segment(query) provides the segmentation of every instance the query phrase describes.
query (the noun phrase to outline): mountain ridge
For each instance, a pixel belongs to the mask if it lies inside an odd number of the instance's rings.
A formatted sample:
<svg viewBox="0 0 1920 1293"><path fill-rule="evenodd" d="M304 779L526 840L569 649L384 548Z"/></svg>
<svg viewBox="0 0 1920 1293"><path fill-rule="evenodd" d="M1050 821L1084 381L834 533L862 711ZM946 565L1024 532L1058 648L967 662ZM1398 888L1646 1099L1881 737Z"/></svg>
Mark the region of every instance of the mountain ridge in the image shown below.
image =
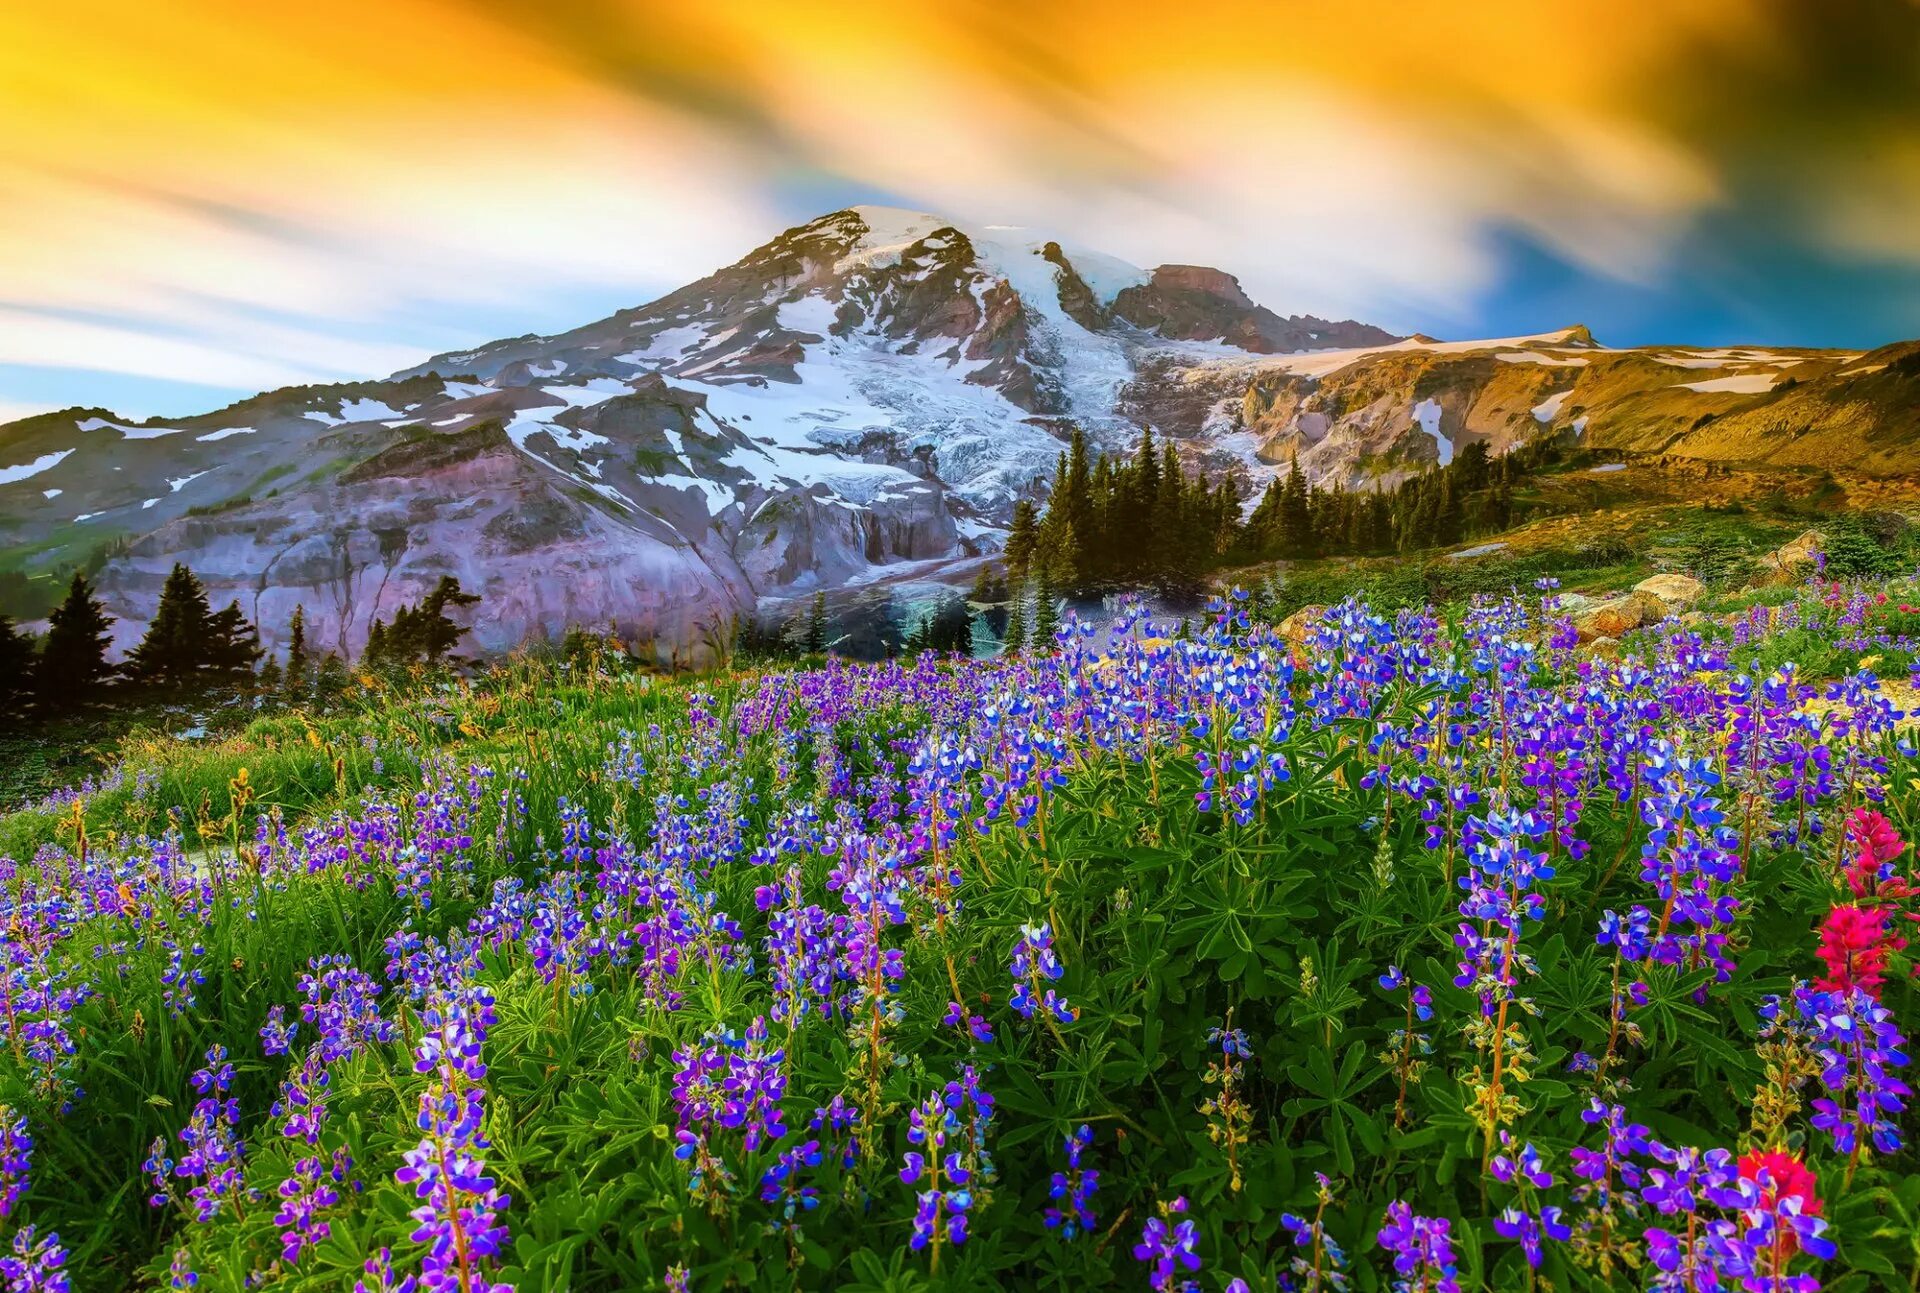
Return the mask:
<svg viewBox="0 0 1920 1293"><path fill-rule="evenodd" d="M1604 347L1583 327L1484 341L1442 342L1262 307L1223 269L1175 264L1145 270L1028 230L958 224L928 213L868 206L830 213L786 231L732 263L661 297L559 333L522 335L436 356L384 378L268 391L203 415L129 422L102 408L61 411L0 425L0 556L33 570L75 563L104 543L123 547L100 575L123 642L137 633L174 558L195 566L216 598L242 596L274 642L296 602L307 605L309 632L351 654L372 620L454 572L487 599L490 650L594 623L680 660L761 599L968 569L995 552L1016 499L1040 496L1072 426L1099 452L1126 453L1149 425L1195 466L1236 480L1248 501L1296 459L1314 480L1362 489L1393 484L1477 440L1497 454L1542 434L1624 449L1728 457L1852 452L1893 471L1912 453L1908 355L1776 348ZM418 453L418 481L365 467ZM535 595L514 583L545 576L572 588Z"/></svg>

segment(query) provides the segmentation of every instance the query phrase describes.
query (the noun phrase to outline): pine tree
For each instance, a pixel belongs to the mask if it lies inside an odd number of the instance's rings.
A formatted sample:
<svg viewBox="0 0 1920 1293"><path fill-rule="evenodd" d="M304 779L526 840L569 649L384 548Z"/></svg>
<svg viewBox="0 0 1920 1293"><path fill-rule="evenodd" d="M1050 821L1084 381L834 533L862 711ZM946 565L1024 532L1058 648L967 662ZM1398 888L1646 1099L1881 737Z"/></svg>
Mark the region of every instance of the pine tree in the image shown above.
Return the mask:
<svg viewBox="0 0 1920 1293"><path fill-rule="evenodd" d="M1293 457L1278 508L1278 546L1282 555L1295 558L1311 555L1313 539L1308 487L1296 453Z"/></svg>
<svg viewBox="0 0 1920 1293"><path fill-rule="evenodd" d="M303 694L307 686L310 667L306 638L304 608L303 604L298 604L293 613L289 626L289 636L285 676L285 690L294 697Z"/></svg>
<svg viewBox="0 0 1920 1293"><path fill-rule="evenodd" d="M1055 646L1054 638L1059 626L1059 617L1054 585L1048 570L1043 565L1036 580L1036 599L1031 646L1034 651L1041 654L1051 654Z"/></svg>
<svg viewBox="0 0 1920 1293"><path fill-rule="evenodd" d="M362 667L370 671L379 669L385 666L388 657L387 644L387 630L384 623L377 616L370 624L361 659Z"/></svg>
<svg viewBox="0 0 1920 1293"><path fill-rule="evenodd" d="M804 637L804 649L807 654L824 654L827 647L827 624L825 591L816 592L810 607Z"/></svg>
<svg viewBox="0 0 1920 1293"><path fill-rule="evenodd" d="M106 612L83 573L75 573L64 602L49 615L49 627L35 672L36 688L42 706L52 711L71 711L96 701L103 687L117 670L105 660L113 617Z"/></svg>
<svg viewBox="0 0 1920 1293"><path fill-rule="evenodd" d="M441 663L469 630L454 623L445 613L450 608L469 608L481 602L480 596L462 591L458 578L443 575L434 589L420 605L418 612L419 653L433 666Z"/></svg>
<svg viewBox="0 0 1920 1293"><path fill-rule="evenodd" d="M1025 649L1027 632L1026 591L1024 583L1014 585L1010 593L1011 604L1003 638L1002 655L1018 654Z"/></svg>
<svg viewBox="0 0 1920 1293"><path fill-rule="evenodd" d="M964 599L956 595L944 598L934 613L929 626L927 646L938 652L971 655L973 643L973 618Z"/></svg>
<svg viewBox="0 0 1920 1293"><path fill-rule="evenodd" d="M237 687L252 682L257 664L263 654L256 626L246 618L237 599L209 619L207 636L206 679L215 686Z"/></svg>
<svg viewBox="0 0 1920 1293"><path fill-rule="evenodd" d="M124 671L136 683L175 691L198 686L209 666L211 645L210 622L212 614L204 584L183 564L175 563L164 583L156 610L139 644L128 655Z"/></svg>
<svg viewBox="0 0 1920 1293"><path fill-rule="evenodd" d="M314 690L317 699L324 704L335 699L345 692L349 680L348 671L340 656L330 651L322 660L315 672Z"/></svg>
<svg viewBox="0 0 1920 1293"><path fill-rule="evenodd" d="M14 720L23 716L33 695L33 675L36 661L33 640L17 628L11 616L0 612L0 718Z"/></svg>
<svg viewBox="0 0 1920 1293"><path fill-rule="evenodd" d="M1039 522L1034 504L1023 497L1016 502L1005 548L1008 577L1015 585L1024 584L1030 573L1038 539Z"/></svg>

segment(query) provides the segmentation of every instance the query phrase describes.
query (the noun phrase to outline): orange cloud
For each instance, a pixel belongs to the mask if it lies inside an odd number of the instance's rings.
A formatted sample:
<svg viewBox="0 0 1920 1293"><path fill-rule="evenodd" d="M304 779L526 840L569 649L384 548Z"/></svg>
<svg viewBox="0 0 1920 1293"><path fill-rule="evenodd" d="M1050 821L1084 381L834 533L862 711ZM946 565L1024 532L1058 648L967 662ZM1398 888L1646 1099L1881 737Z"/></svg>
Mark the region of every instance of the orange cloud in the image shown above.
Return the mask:
<svg viewBox="0 0 1920 1293"><path fill-rule="evenodd" d="M260 309L362 328L379 347L383 316L476 301L503 304L565 284L630 285L636 297L726 261L781 224L782 182L810 178L965 216L1050 226L1143 263L1204 258L1234 270L1278 307L1393 316L1467 300L1495 278L1493 231L1517 228L1591 270L1653 278L1692 220L1734 197L1713 107L1753 69L1791 79L1801 44L1775 7L1752 0L1620 0L1602 10L1524 0L1245 0L795 4L758 1L401 0L292 7L197 0L166 6L86 0L0 10L0 277L13 307L106 312L134 328L186 328L217 349ZM1839 248L1920 259L1910 208L1916 131L1896 112L1870 133L1890 167L1873 182L1812 195L1814 235ZM254 359L299 366L297 329Z"/></svg>

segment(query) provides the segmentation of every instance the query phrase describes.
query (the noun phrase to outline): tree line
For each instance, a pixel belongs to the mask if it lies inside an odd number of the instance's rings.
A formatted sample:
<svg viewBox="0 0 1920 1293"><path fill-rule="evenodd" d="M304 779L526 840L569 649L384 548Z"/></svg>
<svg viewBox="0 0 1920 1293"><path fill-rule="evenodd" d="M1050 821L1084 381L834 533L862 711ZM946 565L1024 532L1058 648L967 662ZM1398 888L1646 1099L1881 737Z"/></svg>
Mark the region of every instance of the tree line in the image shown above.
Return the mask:
<svg viewBox="0 0 1920 1293"><path fill-rule="evenodd" d="M0 719L58 718L91 709L187 699L269 696L295 701L322 699L344 692L348 669L336 652L316 653L308 643L304 606L296 606L288 625L285 661L263 650L256 624L245 615L237 599L215 611L203 582L184 565L176 562L165 581L156 609L138 644L117 664L108 659L113 620L85 573L75 573L64 600L49 614L47 631L39 640L24 632L10 615L0 614ZM475 606L481 599L462 590L457 579L447 575L418 603L399 606L390 624L375 619L359 667L370 671L458 663L452 652L468 629L453 622L446 612Z"/></svg>
<svg viewBox="0 0 1920 1293"><path fill-rule="evenodd" d="M1511 527L1515 519L1514 486L1553 457L1552 445L1540 441L1493 460L1482 443L1466 444L1450 463L1375 492L1309 486L1296 455L1286 476L1272 481L1244 518L1241 498L1232 478L1212 482L1186 470L1170 441L1157 446L1150 426L1129 458L1089 457L1084 437L1076 427L1056 466L1052 487L1043 508L1023 498L1016 505L1005 549L1006 576L1019 602L1030 584L1039 603L1052 596L1085 597L1123 589L1148 588L1174 598L1197 594L1207 575L1226 567L1280 559L1400 553L1444 546Z"/></svg>

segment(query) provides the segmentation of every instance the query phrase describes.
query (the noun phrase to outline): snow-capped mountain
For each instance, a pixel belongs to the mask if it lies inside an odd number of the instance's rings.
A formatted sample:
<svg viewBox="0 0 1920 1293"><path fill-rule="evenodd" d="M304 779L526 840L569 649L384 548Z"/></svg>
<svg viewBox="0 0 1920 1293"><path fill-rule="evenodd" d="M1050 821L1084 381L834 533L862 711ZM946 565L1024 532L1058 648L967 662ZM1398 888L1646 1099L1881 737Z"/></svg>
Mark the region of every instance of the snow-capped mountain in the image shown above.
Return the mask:
<svg viewBox="0 0 1920 1293"><path fill-rule="evenodd" d="M1041 492L1074 425L1100 450L1127 451L1149 424L1210 470L1238 475L1249 498L1296 456L1313 477L1361 486L1394 481L1479 438L1497 452L1543 430L1684 451L1691 435L1714 457L1742 453L1749 440L1726 434L1781 381L1906 381L1900 354L1880 364L1833 352L1611 351L1579 329L1486 342L1440 343L1355 322L1280 316L1252 302L1229 274L1191 265L1144 270L1019 229L961 226L928 214L862 206L791 229L732 265L651 303L555 336L524 336L437 357L382 381L276 390L203 416L131 423L103 409L68 409L0 426L0 562L47 570L110 550L100 581L125 641L137 635L172 561L187 560L220 600L237 595L274 642L299 603L318 642L353 654L370 624L451 572L486 599L476 638L496 650L576 625L611 626L666 658L687 658L759 599L943 573L957 578L995 549L1016 498ZM1721 420L1703 440L1702 408Z"/></svg>

